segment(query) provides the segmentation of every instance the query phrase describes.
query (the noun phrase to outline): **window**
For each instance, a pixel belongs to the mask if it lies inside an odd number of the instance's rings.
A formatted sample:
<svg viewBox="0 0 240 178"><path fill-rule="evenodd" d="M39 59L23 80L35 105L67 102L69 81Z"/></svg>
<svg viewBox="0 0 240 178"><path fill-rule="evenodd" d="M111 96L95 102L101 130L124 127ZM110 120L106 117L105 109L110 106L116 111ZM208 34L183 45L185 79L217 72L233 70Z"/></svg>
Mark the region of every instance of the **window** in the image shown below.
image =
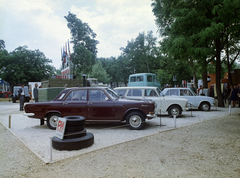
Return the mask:
<svg viewBox="0 0 240 178"><path fill-rule="evenodd" d="M127 90L128 89L119 89L121 90L116 90L116 91L119 95L124 96Z"/></svg>
<svg viewBox="0 0 240 178"><path fill-rule="evenodd" d="M73 91L67 96L66 101L86 101L87 91L88 90L76 90L74 91Z"/></svg>
<svg viewBox="0 0 240 178"><path fill-rule="evenodd" d="M127 96L142 96L142 89L129 89Z"/></svg>
<svg viewBox="0 0 240 178"><path fill-rule="evenodd" d="M180 90L180 96L192 96L192 94L189 90L185 89L181 89L183 90Z"/></svg>
<svg viewBox="0 0 240 178"><path fill-rule="evenodd" d="M89 90L89 101L106 101L106 97L107 97L104 93L103 91L99 90Z"/></svg>
<svg viewBox="0 0 240 178"><path fill-rule="evenodd" d="M168 96L179 96L179 90L175 89L171 90L168 90L166 94Z"/></svg>
<svg viewBox="0 0 240 178"><path fill-rule="evenodd" d="M136 82L136 77L131 77L130 80L130 82Z"/></svg>
<svg viewBox="0 0 240 178"><path fill-rule="evenodd" d="M137 76L137 82L142 81L143 81L143 76Z"/></svg>
<svg viewBox="0 0 240 178"><path fill-rule="evenodd" d="M153 97L158 96L154 89L145 89L145 96L152 96L150 97L155 96Z"/></svg>
<svg viewBox="0 0 240 178"><path fill-rule="evenodd" d="M154 81L152 79L152 75L148 75L147 77L147 81L150 82Z"/></svg>

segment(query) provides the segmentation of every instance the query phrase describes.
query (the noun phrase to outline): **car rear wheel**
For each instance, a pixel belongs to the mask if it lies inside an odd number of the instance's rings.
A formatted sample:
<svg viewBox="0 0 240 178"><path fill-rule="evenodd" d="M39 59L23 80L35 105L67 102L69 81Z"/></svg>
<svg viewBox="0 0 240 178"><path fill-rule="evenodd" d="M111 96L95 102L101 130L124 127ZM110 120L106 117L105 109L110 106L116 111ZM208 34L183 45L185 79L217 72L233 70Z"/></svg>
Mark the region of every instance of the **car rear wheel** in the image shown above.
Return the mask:
<svg viewBox="0 0 240 178"><path fill-rule="evenodd" d="M168 110L168 114L173 117L174 117L175 114L177 118L180 114L181 116L182 111L180 107L176 105L173 106L171 106Z"/></svg>
<svg viewBox="0 0 240 178"><path fill-rule="evenodd" d="M133 130L139 130L143 129L143 128L145 124L145 118L143 114L139 112L133 112L129 113L126 117L126 121L128 125L129 128Z"/></svg>
<svg viewBox="0 0 240 178"><path fill-rule="evenodd" d="M55 130L57 126L59 116L60 118L61 116L61 115L57 113L54 113L50 114L47 118L47 124L50 129Z"/></svg>
<svg viewBox="0 0 240 178"><path fill-rule="evenodd" d="M207 102L203 102L202 104L201 102L200 109L202 111L209 111L210 109L210 104Z"/></svg>

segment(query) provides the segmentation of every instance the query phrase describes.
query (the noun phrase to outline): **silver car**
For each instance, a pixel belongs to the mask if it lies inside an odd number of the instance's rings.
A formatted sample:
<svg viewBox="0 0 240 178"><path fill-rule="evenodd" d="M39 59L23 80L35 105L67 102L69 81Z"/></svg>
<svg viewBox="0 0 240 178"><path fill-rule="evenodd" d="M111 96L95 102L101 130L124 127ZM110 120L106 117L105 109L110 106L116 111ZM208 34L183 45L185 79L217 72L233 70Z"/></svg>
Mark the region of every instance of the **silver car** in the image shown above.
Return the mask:
<svg viewBox="0 0 240 178"><path fill-rule="evenodd" d="M205 96L200 96L196 94L189 88L166 88L160 93L163 95L167 97L170 96L175 96L187 99L190 107L192 109L198 109L203 111L207 111L210 110L211 106L215 105L214 104L214 99L213 97Z"/></svg>
<svg viewBox="0 0 240 178"><path fill-rule="evenodd" d="M118 87L113 89L119 94L126 97L126 98L137 99L152 99L150 100L155 101L156 106L155 111L156 114L163 114L168 111L168 115L172 116L174 115L178 116L182 114L182 111L184 111L188 110L188 100L183 98L177 97L167 97L161 96L160 92L161 92L158 87L143 86L141 87Z"/></svg>

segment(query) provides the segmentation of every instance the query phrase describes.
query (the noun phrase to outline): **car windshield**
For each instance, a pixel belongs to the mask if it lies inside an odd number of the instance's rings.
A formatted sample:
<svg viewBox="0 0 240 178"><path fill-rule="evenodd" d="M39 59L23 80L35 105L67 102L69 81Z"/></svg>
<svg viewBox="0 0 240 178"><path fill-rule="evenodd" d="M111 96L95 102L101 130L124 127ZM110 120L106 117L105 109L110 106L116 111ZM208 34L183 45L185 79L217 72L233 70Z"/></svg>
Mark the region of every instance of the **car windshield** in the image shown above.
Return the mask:
<svg viewBox="0 0 240 178"><path fill-rule="evenodd" d="M120 96L115 90L108 88L105 89L105 90L111 97L115 99L119 99L120 97Z"/></svg>

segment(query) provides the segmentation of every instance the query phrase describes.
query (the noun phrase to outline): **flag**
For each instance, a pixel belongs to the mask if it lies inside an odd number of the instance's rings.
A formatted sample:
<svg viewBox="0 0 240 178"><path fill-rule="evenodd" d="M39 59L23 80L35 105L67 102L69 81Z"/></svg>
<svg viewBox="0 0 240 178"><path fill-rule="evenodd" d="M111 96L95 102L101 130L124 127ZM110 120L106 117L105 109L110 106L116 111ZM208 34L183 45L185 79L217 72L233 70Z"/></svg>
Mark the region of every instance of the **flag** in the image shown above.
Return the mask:
<svg viewBox="0 0 240 178"><path fill-rule="evenodd" d="M68 43L69 55L69 56L71 62L71 57L70 48L69 41L68 39Z"/></svg>
<svg viewBox="0 0 240 178"><path fill-rule="evenodd" d="M63 47L63 57L62 55L63 60L63 64L65 64L66 60L66 54L64 50L64 45Z"/></svg>
<svg viewBox="0 0 240 178"><path fill-rule="evenodd" d="M66 47L65 55L66 54L65 56L67 66L68 65L68 61L67 48L67 43L65 43Z"/></svg>

